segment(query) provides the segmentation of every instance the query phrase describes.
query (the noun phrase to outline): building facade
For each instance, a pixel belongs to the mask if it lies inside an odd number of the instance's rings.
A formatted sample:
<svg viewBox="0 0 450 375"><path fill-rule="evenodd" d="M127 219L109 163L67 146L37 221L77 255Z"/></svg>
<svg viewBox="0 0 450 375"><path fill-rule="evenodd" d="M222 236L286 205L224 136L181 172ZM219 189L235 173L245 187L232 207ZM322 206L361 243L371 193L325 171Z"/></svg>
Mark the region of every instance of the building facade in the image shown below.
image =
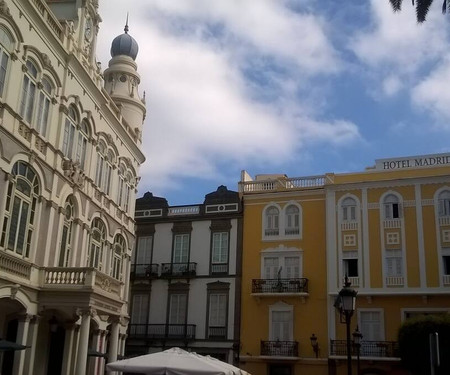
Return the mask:
<svg viewBox="0 0 450 375"><path fill-rule="evenodd" d="M352 344L352 361L354 374L359 363L361 374L404 374L398 355L397 335L399 327L405 319L422 314L449 314L450 307L450 153L377 160L375 166L358 173L336 174L299 178L289 178L283 175L261 175L253 179L244 171L239 185L244 207L243 261L241 329L241 366L252 373L275 375L302 374L347 374L346 327L334 305L346 275L358 294L356 308L351 323L352 333L358 326L362 336L358 362L358 348ZM295 287L297 280L303 288Z"/></svg>
<svg viewBox="0 0 450 375"><path fill-rule="evenodd" d="M141 150L141 136L146 104L138 94L139 78L135 61L138 48L135 41L128 33L128 28L112 42L110 66L103 72L95 57L98 27L101 20L98 10L98 0L0 0L0 314L0 338L28 346L27 350L4 352L0 362L1 375L86 374L103 373L106 355L111 362L123 354L128 321L128 284L131 255L134 244L134 205L139 166L145 160Z"/></svg>
<svg viewBox="0 0 450 375"><path fill-rule="evenodd" d="M352 320L352 331L358 326L362 334L360 367L364 373L389 374L401 373L397 349L397 334L401 323L411 317L423 314L448 314L450 310L450 270L449 266L450 244L450 153L377 160L375 166L359 173L329 175L330 183L327 187L327 243L329 336L331 341L330 356L338 374L344 374L346 370L344 356L345 325L341 324L333 306L336 294L343 286L343 278L347 275L357 293L357 309Z"/></svg>
<svg viewBox="0 0 450 375"><path fill-rule="evenodd" d="M244 171L241 176L240 189L243 198L244 214L242 297L240 362L242 368L252 374L282 375L305 374L327 374L327 355L328 351L327 328L326 238L325 217L326 198L324 186L325 176L291 179L284 175L258 175L254 180ZM316 347L311 346L311 337L317 338Z"/></svg>
<svg viewBox="0 0 450 375"><path fill-rule="evenodd" d="M131 270L131 311L126 353L131 356L161 351L173 347L181 347L186 350L216 357L229 363L237 362L240 320L240 288L242 229L242 214L239 193L228 190L225 186L220 186L216 191L206 195L203 204L184 206L169 206L164 198L154 197L151 193L147 193L136 202L137 243L136 251Z"/></svg>

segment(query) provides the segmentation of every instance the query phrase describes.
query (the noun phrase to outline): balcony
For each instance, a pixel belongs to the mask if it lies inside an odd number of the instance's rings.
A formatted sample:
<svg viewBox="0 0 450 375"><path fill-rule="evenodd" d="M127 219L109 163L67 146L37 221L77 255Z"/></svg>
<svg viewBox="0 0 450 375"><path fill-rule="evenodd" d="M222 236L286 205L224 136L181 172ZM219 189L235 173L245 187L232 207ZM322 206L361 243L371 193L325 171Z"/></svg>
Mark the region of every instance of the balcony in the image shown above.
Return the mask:
<svg viewBox="0 0 450 375"><path fill-rule="evenodd" d="M227 274L228 272L228 264L224 263L212 263L211 266L211 274Z"/></svg>
<svg viewBox="0 0 450 375"><path fill-rule="evenodd" d="M159 265L157 264L132 264L131 269L131 278L148 278L153 279L158 277L158 273Z"/></svg>
<svg viewBox="0 0 450 375"><path fill-rule="evenodd" d="M112 298L121 297L121 290L122 282L93 268L87 267L53 267L49 268L41 269L41 287L45 290L61 290L74 292L75 291L91 290L99 292L106 292L115 296Z"/></svg>
<svg viewBox="0 0 450 375"><path fill-rule="evenodd" d="M211 339L226 339L227 333L227 327L208 327L208 338Z"/></svg>
<svg viewBox="0 0 450 375"><path fill-rule="evenodd" d="M308 278L293 278L291 279L252 279L252 294L256 295L273 294L308 294Z"/></svg>
<svg viewBox="0 0 450 375"><path fill-rule="evenodd" d="M398 343L393 341L361 341L360 356L363 357L371 357L390 358L394 358L398 357ZM330 340L331 345L330 348L330 354L340 356L347 356L347 344L346 340ZM352 355L357 355L357 349L352 345Z"/></svg>
<svg viewBox="0 0 450 375"><path fill-rule="evenodd" d="M196 325L188 324L129 324L129 329L128 333L130 338L141 339L177 339L190 340L195 339L196 329Z"/></svg>
<svg viewBox="0 0 450 375"><path fill-rule="evenodd" d="M197 263L189 262L187 263L161 263L161 277L169 278L174 277L174 278L179 277L179 278L196 277L196 267Z"/></svg>
<svg viewBox="0 0 450 375"><path fill-rule="evenodd" d="M298 357L298 342L294 341L261 341L261 356L269 356L290 357Z"/></svg>

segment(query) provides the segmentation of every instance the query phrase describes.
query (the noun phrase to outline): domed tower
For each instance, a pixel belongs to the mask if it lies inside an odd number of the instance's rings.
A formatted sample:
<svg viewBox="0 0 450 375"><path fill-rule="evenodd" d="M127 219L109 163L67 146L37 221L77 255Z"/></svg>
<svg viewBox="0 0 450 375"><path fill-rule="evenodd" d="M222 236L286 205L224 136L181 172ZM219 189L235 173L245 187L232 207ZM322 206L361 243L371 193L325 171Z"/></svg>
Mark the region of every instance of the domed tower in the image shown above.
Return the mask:
<svg viewBox="0 0 450 375"><path fill-rule="evenodd" d="M104 71L105 83L105 88L115 103L119 108L124 119L132 129L138 132L138 137L141 141L142 126L146 111L145 102L145 98L141 99L138 88L140 83L140 77L137 71L137 65L135 61L139 48L135 39L128 34L128 19L124 29L124 33L118 36L113 40L111 48L111 54L112 58L109 62L109 67Z"/></svg>

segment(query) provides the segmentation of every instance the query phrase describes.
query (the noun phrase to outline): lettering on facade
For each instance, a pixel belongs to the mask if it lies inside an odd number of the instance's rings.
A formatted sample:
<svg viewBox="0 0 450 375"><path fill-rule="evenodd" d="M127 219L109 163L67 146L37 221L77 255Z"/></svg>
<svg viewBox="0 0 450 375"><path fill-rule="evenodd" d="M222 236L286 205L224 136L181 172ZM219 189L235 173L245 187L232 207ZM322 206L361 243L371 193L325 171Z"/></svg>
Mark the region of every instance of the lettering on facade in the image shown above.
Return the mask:
<svg viewBox="0 0 450 375"><path fill-rule="evenodd" d="M446 166L450 165L450 154L441 155L421 156L408 158L396 159L385 159L376 161L376 169L388 170L392 170L414 168L428 167L441 166Z"/></svg>

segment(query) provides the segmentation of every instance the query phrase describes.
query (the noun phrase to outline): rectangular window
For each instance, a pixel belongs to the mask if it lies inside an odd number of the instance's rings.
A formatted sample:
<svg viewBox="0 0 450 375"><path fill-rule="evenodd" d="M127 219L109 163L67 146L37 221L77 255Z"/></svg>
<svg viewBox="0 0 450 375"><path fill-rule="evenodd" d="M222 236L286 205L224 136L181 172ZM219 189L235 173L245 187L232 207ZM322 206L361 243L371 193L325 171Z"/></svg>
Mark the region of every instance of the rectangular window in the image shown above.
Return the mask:
<svg viewBox="0 0 450 375"><path fill-rule="evenodd" d="M385 219L393 219L400 218L400 210L399 203L387 203L389 204L385 204Z"/></svg>
<svg viewBox="0 0 450 375"><path fill-rule="evenodd" d="M439 216L450 216L450 199L440 199L438 203L439 205Z"/></svg>
<svg viewBox="0 0 450 375"><path fill-rule="evenodd" d="M212 238L211 271L213 273L228 273L228 259L229 237L229 232L212 232Z"/></svg>
<svg viewBox="0 0 450 375"><path fill-rule="evenodd" d="M285 271L283 276L284 276L289 279L296 278L300 278L300 257L285 257Z"/></svg>
<svg viewBox="0 0 450 375"><path fill-rule="evenodd" d="M187 296L186 292L181 294L171 294L170 297L169 320L169 324L185 324L187 317Z"/></svg>
<svg viewBox="0 0 450 375"><path fill-rule="evenodd" d="M69 120L66 120L64 131L63 146L63 153L66 157L70 158L72 157L72 153L74 136L75 129L72 125Z"/></svg>
<svg viewBox="0 0 450 375"><path fill-rule="evenodd" d="M271 314L272 322L271 337L271 341L292 341L292 311L272 311Z"/></svg>
<svg viewBox="0 0 450 375"><path fill-rule="evenodd" d="M398 277L403 276L403 269L402 262L403 264L402 250L400 249L387 249L386 252L386 275L389 277Z"/></svg>
<svg viewBox="0 0 450 375"><path fill-rule="evenodd" d="M187 263L189 259L189 241L190 235L188 234L178 234L174 236L173 263Z"/></svg>
<svg viewBox="0 0 450 375"><path fill-rule="evenodd" d="M343 211L343 220L346 221L355 221L356 219L356 207L354 206L344 206L342 207Z"/></svg>
<svg viewBox="0 0 450 375"><path fill-rule="evenodd" d="M278 257L265 257L264 260L264 278L267 279L273 279L277 278L279 269L279 261Z"/></svg>
<svg viewBox="0 0 450 375"><path fill-rule="evenodd" d="M0 68L0 95L4 94L3 93L4 88L6 79L6 73L9 59L8 55L7 55L3 52L2 54Z"/></svg>
<svg viewBox="0 0 450 375"><path fill-rule="evenodd" d="M444 272L445 275L450 275L450 256L443 256L443 260Z"/></svg>
<svg viewBox="0 0 450 375"><path fill-rule="evenodd" d="M353 277L358 277L358 259L356 258L351 258L349 259L345 259L343 260L344 272L344 276Z"/></svg>
<svg viewBox="0 0 450 375"><path fill-rule="evenodd" d="M209 325L208 333L209 337L226 338L226 321L227 297L227 293L211 293L209 296L209 318L208 327Z"/></svg>
<svg viewBox="0 0 450 375"><path fill-rule="evenodd" d="M149 296L148 294L135 294L133 297L132 303L130 327L130 334L145 334L146 332L148 318Z"/></svg>
<svg viewBox="0 0 450 375"><path fill-rule="evenodd" d="M137 276L142 276L146 275L147 270L151 262L152 252L152 236L146 236L144 237L138 237L137 244L134 268Z"/></svg>
<svg viewBox="0 0 450 375"><path fill-rule="evenodd" d="M359 311L360 327L361 332L363 336L363 341L383 341L384 337L382 317L382 311Z"/></svg>

